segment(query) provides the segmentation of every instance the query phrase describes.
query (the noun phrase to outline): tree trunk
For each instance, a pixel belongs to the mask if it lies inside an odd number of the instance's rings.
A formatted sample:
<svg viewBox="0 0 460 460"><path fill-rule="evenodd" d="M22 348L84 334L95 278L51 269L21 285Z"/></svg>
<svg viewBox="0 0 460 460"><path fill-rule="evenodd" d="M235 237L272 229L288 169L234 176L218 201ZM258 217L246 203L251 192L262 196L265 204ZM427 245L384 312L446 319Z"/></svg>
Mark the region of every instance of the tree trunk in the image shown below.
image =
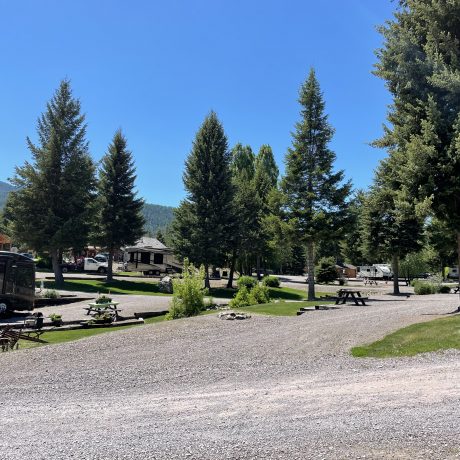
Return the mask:
<svg viewBox="0 0 460 460"><path fill-rule="evenodd" d="M393 293L394 295L398 295L400 294L399 285L399 257L397 254L393 254L392 259L393 282Z"/></svg>
<svg viewBox="0 0 460 460"><path fill-rule="evenodd" d="M315 288L314 269L315 271L314 264L314 244L311 240L307 244L307 259L308 281L308 300L311 301L315 300Z"/></svg>
<svg viewBox="0 0 460 460"><path fill-rule="evenodd" d="M59 251L58 249L54 249L50 251L51 253L52 265L54 273L55 279L55 284L57 288L62 288L64 284L64 278L62 272L61 266L59 260Z"/></svg>
<svg viewBox="0 0 460 460"><path fill-rule="evenodd" d="M257 255L256 258L256 266L257 280L260 281L261 279L261 268L260 270L261 260L260 255Z"/></svg>
<svg viewBox="0 0 460 460"><path fill-rule="evenodd" d="M113 256L114 250L113 248L109 248L109 252L108 265L106 281L109 282L113 281Z"/></svg>
<svg viewBox="0 0 460 460"><path fill-rule="evenodd" d="M209 268L208 264L205 264L205 287L206 289L210 289L209 269Z"/></svg>
<svg viewBox="0 0 460 460"><path fill-rule="evenodd" d="M458 268L457 273L459 274L458 283L459 291L458 289L459 295L460 298L460 231L458 231L457 234L457 244L458 258L457 262L458 264ZM460 313L460 307L459 305L458 310Z"/></svg>
<svg viewBox="0 0 460 460"><path fill-rule="evenodd" d="M232 256L230 265L229 280L228 278L227 288L233 288L233 280L236 262L236 252L234 249Z"/></svg>

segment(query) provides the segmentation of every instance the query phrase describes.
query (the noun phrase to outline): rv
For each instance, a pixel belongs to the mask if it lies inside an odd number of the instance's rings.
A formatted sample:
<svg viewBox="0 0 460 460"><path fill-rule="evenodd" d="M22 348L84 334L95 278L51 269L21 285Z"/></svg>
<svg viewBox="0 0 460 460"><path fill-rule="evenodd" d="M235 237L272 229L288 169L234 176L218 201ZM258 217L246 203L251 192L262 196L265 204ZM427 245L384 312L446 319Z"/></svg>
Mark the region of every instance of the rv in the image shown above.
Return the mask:
<svg viewBox="0 0 460 460"><path fill-rule="evenodd" d="M127 271L136 271L141 272L145 275L155 275L159 276L163 273L182 272L182 266L174 257L172 250L164 245L158 240L154 238L142 237L133 247L125 247L124 260Z"/></svg>
<svg viewBox="0 0 460 460"><path fill-rule="evenodd" d="M33 260L23 255L6 251L0 251L0 314L7 311L20 310L32 310L34 307L35 293L35 265Z"/></svg>
<svg viewBox="0 0 460 460"><path fill-rule="evenodd" d="M362 278L388 280L392 279L393 275L392 270L390 265L384 264L372 264L374 265L362 266L357 267L357 277Z"/></svg>

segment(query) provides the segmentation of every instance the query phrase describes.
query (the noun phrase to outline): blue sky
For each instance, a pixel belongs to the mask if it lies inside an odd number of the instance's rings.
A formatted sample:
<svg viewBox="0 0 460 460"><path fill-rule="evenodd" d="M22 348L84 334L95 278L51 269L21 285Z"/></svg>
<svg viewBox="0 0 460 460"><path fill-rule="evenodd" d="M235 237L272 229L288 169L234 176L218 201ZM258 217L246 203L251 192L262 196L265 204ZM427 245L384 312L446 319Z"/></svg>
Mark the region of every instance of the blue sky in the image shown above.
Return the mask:
<svg viewBox="0 0 460 460"><path fill-rule="evenodd" d="M396 4L390 0L252 0L190 0L140 1L0 0L0 53L2 60L0 79L0 180L5 180L14 173L14 167L31 158L25 142L26 135L36 140L36 121L63 78L69 79L87 117L87 134L93 159L100 160L117 128L122 128L134 156L138 175L137 186L139 193L147 202L176 206L185 195L182 182L183 167L196 132L209 110L215 110L223 124L231 146L238 142L250 145L256 153L263 143L271 145L280 169L284 171L284 158L295 122L299 119L298 89L314 66L324 94L329 119L336 131L331 147L337 154L336 168L344 169L356 188L365 188L371 183L374 169L385 153L370 147L368 143L380 136L390 98L381 80L371 74L376 59L373 51L382 44L375 27L391 17Z"/></svg>

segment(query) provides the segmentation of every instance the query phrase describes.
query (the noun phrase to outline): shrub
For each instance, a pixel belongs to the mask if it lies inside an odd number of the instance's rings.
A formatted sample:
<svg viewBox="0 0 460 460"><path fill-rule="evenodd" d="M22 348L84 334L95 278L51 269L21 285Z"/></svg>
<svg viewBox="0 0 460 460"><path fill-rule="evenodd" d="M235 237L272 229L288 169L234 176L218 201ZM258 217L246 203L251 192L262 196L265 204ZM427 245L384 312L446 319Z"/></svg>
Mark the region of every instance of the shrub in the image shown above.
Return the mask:
<svg viewBox="0 0 460 460"><path fill-rule="evenodd" d="M340 286L344 286L346 283L346 279L344 278L339 278L339 284Z"/></svg>
<svg viewBox="0 0 460 460"><path fill-rule="evenodd" d="M261 285L257 284L249 293L249 305L261 304L268 303L270 300L268 288L269 287Z"/></svg>
<svg viewBox="0 0 460 460"><path fill-rule="evenodd" d="M48 289L43 292L42 297L50 299L56 299L60 298L60 295L58 291L52 289Z"/></svg>
<svg viewBox="0 0 460 460"><path fill-rule="evenodd" d="M184 263L182 279L173 279L173 292L172 305L170 311L165 319L173 319L192 316L199 314L205 307L204 297L207 293L203 286L205 275L204 267L202 265L198 271L193 264L189 264L188 259L184 259Z"/></svg>
<svg viewBox="0 0 460 460"><path fill-rule="evenodd" d="M57 313L53 313L48 316L48 318L53 322L58 322L62 320L62 315L61 315Z"/></svg>
<svg viewBox="0 0 460 460"><path fill-rule="evenodd" d="M250 305L250 296L249 291L246 286L242 285L239 289L237 293L233 299L229 302L230 307L232 308L236 308L245 307Z"/></svg>
<svg viewBox="0 0 460 460"><path fill-rule="evenodd" d="M439 285L438 290L439 293L450 293L451 289L449 286L445 285Z"/></svg>
<svg viewBox="0 0 460 460"><path fill-rule="evenodd" d="M427 295L436 293L438 290L437 286L435 284L423 282L416 282L418 283L414 283L414 291L416 295Z"/></svg>
<svg viewBox="0 0 460 460"><path fill-rule="evenodd" d="M52 264L51 259L50 257L40 256L39 256L37 261L36 264L36 268L48 269L52 269Z"/></svg>
<svg viewBox="0 0 460 460"><path fill-rule="evenodd" d="M279 288L280 286L280 281L277 277L271 276L266 276L268 277L264 277L262 281L263 285L267 286L268 287Z"/></svg>
<svg viewBox="0 0 460 460"><path fill-rule="evenodd" d="M337 279L338 275L337 271L335 267L335 261L330 258L324 258L320 260L319 268L317 270L316 280L318 283L322 283L326 284L331 283Z"/></svg>
<svg viewBox="0 0 460 460"><path fill-rule="evenodd" d="M247 290L250 290L257 284L257 280L254 278L250 276L241 276L237 281L237 285L239 289L243 286L246 287Z"/></svg>
<svg viewBox="0 0 460 460"><path fill-rule="evenodd" d="M113 299L107 296L103 295L99 297L98 297L95 302L96 304L100 304L111 303Z"/></svg>

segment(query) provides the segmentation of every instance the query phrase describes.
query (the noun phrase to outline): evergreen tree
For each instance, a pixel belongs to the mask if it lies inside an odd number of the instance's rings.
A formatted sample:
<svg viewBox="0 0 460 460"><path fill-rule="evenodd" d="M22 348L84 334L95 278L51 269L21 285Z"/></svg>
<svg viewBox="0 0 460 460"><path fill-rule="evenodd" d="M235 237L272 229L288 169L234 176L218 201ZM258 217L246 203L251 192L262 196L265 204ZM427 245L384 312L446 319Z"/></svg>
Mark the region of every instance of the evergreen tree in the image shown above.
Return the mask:
<svg viewBox="0 0 460 460"><path fill-rule="evenodd" d="M73 98L69 81L64 80L48 104L46 110L37 121L38 144L36 145L28 138L28 146L31 152L33 161L16 168L16 175L11 181L18 189L10 193L6 208L6 216L16 240L28 247L39 252L48 252L51 257L57 287L64 283L59 261L63 250L84 247L87 243L91 220L89 207L93 199L94 183L94 166L88 152L88 145L85 138L86 132L85 117L80 112L80 102Z"/></svg>
<svg viewBox="0 0 460 460"><path fill-rule="evenodd" d="M258 217L259 209L259 201L256 195L254 178L255 172L255 157L250 146L244 146L239 142L231 149L231 163L230 167L232 174L232 182L234 191L233 210L233 227L229 241L231 246L230 251L230 272L227 287L232 287L235 267L238 261L241 273L251 274L252 263L252 259L256 249L254 245L257 235L259 227Z"/></svg>
<svg viewBox="0 0 460 460"><path fill-rule="evenodd" d="M365 265L370 260L367 260L363 253L362 230L362 219L363 205L365 198L365 192L358 190L350 201L348 212L349 219L347 228L345 232L344 238L341 244L342 253L346 262L355 265Z"/></svg>
<svg viewBox="0 0 460 460"><path fill-rule="evenodd" d="M334 153L329 149L328 145L333 135L333 129L330 125L324 112L325 105L315 73L312 68L308 78L302 86L300 91L299 102L302 106L301 119L296 125L296 129L293 135L293 143L286 156L286 173L282 184L287 200L286 206L289 217L295 229L297 241L302 241L306 248L308 273L308 297L311 301L315 298L314 275L314 249L316 244L323 239L337 237L342 233L345 222L347 208L346 199L350 192L351 186L349 182L343 183L344 175L343 171L333 172L333 164L336 158Z"/></svg>
<svg viewBox="0 0 460 460"><path fill-rule="evenodd" d="M361 221L362 237L364 252L368 259L373 260L377 258L381 260L391 259L393 272L393 294L399 294L399 263L406 255L420 250L423 243L423 219L416 214L414 203L403 192L398 172L398 165L393 162L394 158L390 157L380 163L377 169L374 183L363 202L363 209Z"/></svg>
<svg viewBox="0 0 460 460"><path fill-rule="evenodd" d="M457 236L457 246L460 247L460 90L460 3L456 1L418 0L400 0L400 6L393 21L389 21L381 30L385 40L383 48L377 52L379 60L375 73L385 81L393 97L393 103L388 114L389 125L378 144L389 148L390 155L400 158L404 157L404 188L417 200L419 213L425 213L429 209L439 220L444 221Z"/></svg>
<svg viewBox="0 0 460 460"><path fill-rule="evenodd" d="M279 171L278 167L275 162L272 150L269 145L262 145L256 158L255 159L255 175L256 185L259 195L267 196L272 188L276 187L278 181Z"/></svg>
<svg viewBox="0 0 460 460"><path fill-rule="evenodd" d="M233 186L231 181L230 162L227 140L222 126L215 113L211 112L206 118L196 135L191 152L186 161L183 179L187 197L175 212L175 220L173 226L173 235L174 247L178 255L183 258L187 257L193 264L205 266L205 284L209 288L209 281L208 270L210 265L222 265L230 246L229 242L232 235L232 227L234 219L232 203L233 195Z"/></svg>
<svg viewBox="0 0 460 460"><path fill-rule="evenodd" d="M134 189L136 176L134 163L131 152L127 148L127 140L119 129L115 134L106 154L102 160L99 173L97 207L96 230L95 240L103 247L107 249L109 255L107 277L107 281L111 281L113 277L112 270L114 251L126 245L133 245L143 234L144 219L142 215L143 200L136 198L136 193Z"/></svg>

